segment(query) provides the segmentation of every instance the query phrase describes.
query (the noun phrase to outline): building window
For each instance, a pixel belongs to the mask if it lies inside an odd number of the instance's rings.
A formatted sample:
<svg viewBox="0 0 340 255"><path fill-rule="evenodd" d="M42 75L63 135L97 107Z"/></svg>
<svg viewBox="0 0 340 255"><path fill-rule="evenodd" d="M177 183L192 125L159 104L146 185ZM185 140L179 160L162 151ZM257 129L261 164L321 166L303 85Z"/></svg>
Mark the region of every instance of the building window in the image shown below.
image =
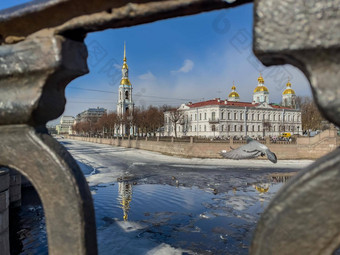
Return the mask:
<svg viewBox="0 0 340 255"><path fill-rule="evenodd" d="M200 112L199 116L199 120L202 120L202 114Z"/></svg>
<svg viewBox="0 0 340 255"><path fill-rule="evenodd" d="M129 99L129 92L127 90L125 93L125 99Z"/></svg>
<svg viewBox="0 0 340 255"><path fill-rule="evenodd" d="M206 121L207 117L207 113L204 113L204 118Z"/></svg>
<svg viewBox="0 0 340 255"><path fill-rule="evenodd" d="M224 131L224 125L221 126L221 131Z"/></svg>
<svg viewBox="0 0 340 255"><path fill-rule="evenodd" d="M265 120L265 114L263 114L263 120Z"/></svg>
<svg viewBox="0 0 340 255"><path fill-rule="evenodd" d="M195 129L194 127L195 131L194 129L195 133L197 131L197 127L195 126L194 125Z"/></svg>
<svg viewBox="0 0 340 255"><path fill-rule="evenodd" d="M221 115L221 119L224 119L224 112L222 112Z"/></svg>
<svg viewBox="0 0 340 255"><path fill-rule="evenodd" d="M231 116L229 112L228 113L228 120L232 119L231 118Z"/></svg>
<svg viewBox="0 0 340 255"><path fill-rule="evenodd" d="M262 130L260 130L260 125L258 125L258 132Z"/></svg>
<svg viewBox="0 0 340 255"><path fill-rule="evenodd" d="M273 126L273 130L275 133L276 129L275 131L275 126Z"/></svg>
<svg viewBox="0 0 340 255"><path fill-rule="evenodd" d="M252 120L254 120L254 114L250 115L252 116Z"/></svg>
<svg viewBox="0 0 340 255"><path fill-rule="evenodd" d="M244 119L243 118L243 114L241 112L240 114L240 120Z"/></svg>
<svg viewBox="0 0 340 255"><path fill-rule="evenodd" d="M255 129L255 126L253 124L252 126L252 130L254 133Z"/></svg>
<svg viewBox="0 0 340 255"><path fill-rule="evenodd" d="M192 126L190 126L190 133L192 130Z"/></svg>
<svg viewBox="0 0 340 255"><path fill-rule="evenodd" d="M215 120L215 111L214 113L213 111L211 116L212 120Z"/></svg>
<svg viewBox="0 0 340 255"><path fill-rule="evenodd" d="M190 116L190 120L192 121L192 113Z"/></svg>
<svg viewBox="0 0 340 255"><path fill-rule="evenodd" d="M249 130L249 126L247 124L246 129L247 133Z"/></svg>
<svg viewBox="0 0 340 255"><path fill-rule="evenodd" d="M281 115L278 115L278 120L281 121Z"/></svg>
<svg viewBox="0 0 340 255"><path fill-rule="evenodd" d="M227 131L230 132L230 125L227 126Z"/></svg>
<svg viewBox="0 0 340 255"><path fill-rule="evenodd" d="M241 124L240 126L240 130L242 133L243 129L243 126Z"/></svg>
<svg viewBox="0 0 340 255"><path fill-rule="evenodd" d="M237 129L237 126L235 124L234 126L234 130L236 133Z"/></svg>
<svg viewBox="0 0 340 255"><path fill-rule="evenodd" d="M295 116L292 116L292 120L294 123L295 119Z"/></svg>
<svg viewBox="0 0 340 255"><path fill-rule="evenodd" d="M234 120L237 120L237 113L234 113ZM236 131L236 130L235 129L235 131Z"/></svg>
<svg viewBox="0 0 340 255"><path fill-rule="evenodd" d="M201 125L199 125L199 131L201 131Z"/></svg>
<svg viewBox="0 0 340 255"><path fill-rule="evenodd" d="M257 115L257 120L260 120L260 114Z"/></svg>
<svg viewBox="0 0 340 255"><path fill-rule="evenodd" d="M194 117L195 119L193 120L197 120L197 115L196 113Z"/></svg>
<svg viewBox="0 0 340 255"><path fill-rule="evenodd" d="M206 131L206 125L204 125L204 131Z"/></svg>

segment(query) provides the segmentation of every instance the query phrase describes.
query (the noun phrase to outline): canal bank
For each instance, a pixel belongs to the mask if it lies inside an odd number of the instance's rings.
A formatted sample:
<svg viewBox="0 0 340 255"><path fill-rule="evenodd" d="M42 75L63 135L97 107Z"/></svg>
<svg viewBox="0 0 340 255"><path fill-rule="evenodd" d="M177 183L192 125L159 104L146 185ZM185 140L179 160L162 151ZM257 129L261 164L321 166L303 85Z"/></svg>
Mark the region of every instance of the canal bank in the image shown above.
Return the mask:
<svg viewBox="0 0 340 255"><path fill-rule="evenodd" d="M135 137L137 138L123 138L107 138L76 136L67 136L67 138L80 141L84 141L121 147L129 148L133 148L151 151L158 152L168 155L193 158L220 158L219 152L223 150L230 150L230 147L237 148L243 145L246 141L234 140L232 139L221 142L196 142L192 136L187 142L177 141L173 138L166 141L159 137L152 139L147 137L143 138ZM279 160L292 160L309 159L314 160L319 158L334 150L338 146L340 145L340 140L335 129L329 129L313 137L298 137L294 143L282 142L273 143L268 139L264 142L269 149L274 152Z"/></svg>

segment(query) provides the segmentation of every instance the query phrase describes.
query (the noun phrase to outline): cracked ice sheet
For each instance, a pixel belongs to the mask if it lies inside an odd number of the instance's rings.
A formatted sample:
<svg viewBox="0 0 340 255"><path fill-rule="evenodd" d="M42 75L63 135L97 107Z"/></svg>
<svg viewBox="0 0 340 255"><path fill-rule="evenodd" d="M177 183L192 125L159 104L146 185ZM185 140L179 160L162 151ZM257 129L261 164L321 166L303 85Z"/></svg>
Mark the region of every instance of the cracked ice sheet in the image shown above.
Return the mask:
<svg viewBox="0 0 340 255"><path fill-rule="evenodd" d="M149 167L167 169L171 167L179 169L211 169L215 171L224 171L228 169L250 169L254 171L272 168L279 169L300 169L312 163L312 160L281 160L274 164L267 160L239 160L239 161L224 159L220 159L182 158L164 155L160 153L121 147L116 147L109 145L98 144L86 142L63 139L59 141L64 144L76 160L93 168L95 174L87 175L87 179L90 185L96 185L102 183L108 183L115 182L119 177L130 174L130 172L140 172L141 167Z"/></svg>

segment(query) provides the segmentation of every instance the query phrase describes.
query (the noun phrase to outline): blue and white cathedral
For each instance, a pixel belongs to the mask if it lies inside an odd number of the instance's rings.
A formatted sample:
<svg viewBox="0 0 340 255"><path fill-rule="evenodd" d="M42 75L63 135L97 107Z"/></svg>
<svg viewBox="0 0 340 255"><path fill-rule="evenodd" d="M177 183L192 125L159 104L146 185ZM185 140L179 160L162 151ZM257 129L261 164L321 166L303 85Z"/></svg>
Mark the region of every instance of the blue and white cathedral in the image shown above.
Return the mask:
<svg viewBox="0 0 340 255"><path fill-rule="evenodd" d="M119 87L118 91L117 114L120 118L125 118L128 120L132 120L132 116L134 108L134 103L132 99L132 85L130 81L128 76L129 72L127 63L126 54L126 46L124 42L124 54L122 70L122 78ZM123 136L128 135L133 135L134 133L133 131L134 129L132 125L121 124L118 128L117 131L118 134Z"/></svg>

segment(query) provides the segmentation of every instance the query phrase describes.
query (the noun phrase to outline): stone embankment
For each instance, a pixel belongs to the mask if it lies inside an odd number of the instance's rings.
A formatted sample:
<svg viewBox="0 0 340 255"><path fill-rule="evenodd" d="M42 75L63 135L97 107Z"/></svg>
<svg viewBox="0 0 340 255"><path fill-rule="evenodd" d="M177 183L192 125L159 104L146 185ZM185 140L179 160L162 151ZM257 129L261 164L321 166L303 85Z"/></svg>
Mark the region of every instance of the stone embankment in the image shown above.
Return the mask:
<svg viewBox="0 0 340 255"><path fill-rule="evenodd" d="M177 141L174 139L167 141L162 141L162 138L158 137L154 139L147 138L102 138L90 137L70 136L67 138L77 140L123 147L140 149L158 152L169 155L185 157L212 158L220 158L219 153L222 150L228 150L232 147L235 148L242 146L245 141L233 141L232 139L224 142L197 142L192 138L186 142ZM272 151L277 155L278 159L287 159L291 160L296 159L317 159L334 150L339 144L340 140L335 129L329 129L313 137L298 137L294 143L282 142L273 143L268 140L264 142L269 148Z"/></svg>

